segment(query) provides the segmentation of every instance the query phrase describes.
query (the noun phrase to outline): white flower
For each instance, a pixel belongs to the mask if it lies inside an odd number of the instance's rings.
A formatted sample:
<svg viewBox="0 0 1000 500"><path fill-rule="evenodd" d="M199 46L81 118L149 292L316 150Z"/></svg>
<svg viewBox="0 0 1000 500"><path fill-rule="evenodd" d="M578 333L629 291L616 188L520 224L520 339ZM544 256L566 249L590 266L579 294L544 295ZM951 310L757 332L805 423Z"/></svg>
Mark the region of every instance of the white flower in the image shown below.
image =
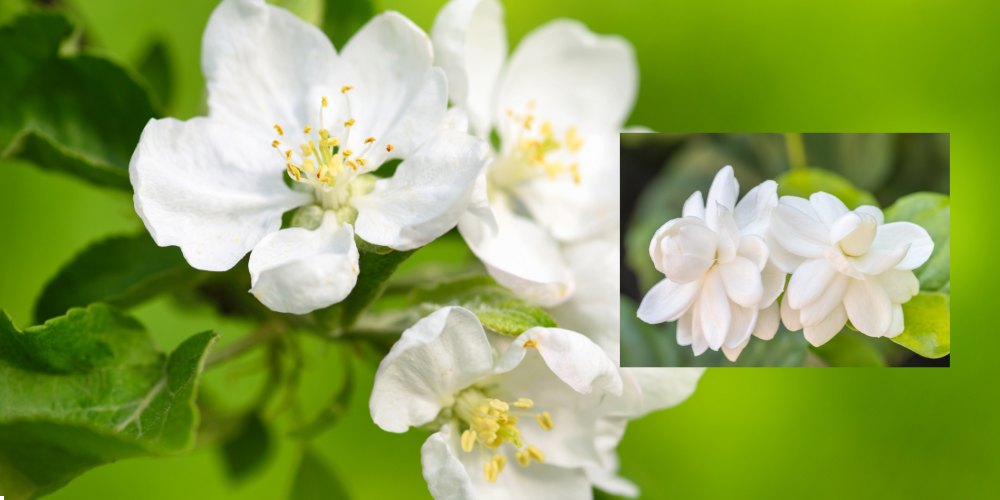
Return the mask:
<svg viewBox="0 0 1000 500"><path fill-rule="evenodd" d="M894 337L903 331L902 305L919 291L919 284L912 270L924 263L933 251L934 244L926 230L910 222L885 223L881 210L873 206L861 206L851 212L837 197L818 191L809 200L785 195L773 213L770 232L772 257L779 266L792 274L781 307L782 322L792 331L803 329L806 338L814 347L824 344L839 332L849 319L856 329L872 337Z"/></svg>
<svg viewBox="0 0 1000 500"><path fill-rule="evenodd" d="M763 238L771 211L777 203L776 184L769 180L755 187L737 204L739 188L731 167L726 166L716 174L704 204L699 190L684 203L682 218L670 220L658 229L650 244L650 255L655 267L667 277L651 288L640 304L638 317L653 324L677 320L677 337L679 345L692 345L695 355L701 355L706 349L721 350L734 362L752 335L765 340L773 338L779 324L779 307L776 300L783 289L785 273L770 261L768 248Z"/></svg>
<svg viewBox="0 0 1000 500"><path fill-rule="evenodd" d="M563 302L573 293L574 283L561 246L600 234L618 219L618 133L634 102L637 82L635 59L631 46L619 37L597 36L575 21L555 20L528 34L508 59L502 7L496 0L453 0L440 11L432 30L436 61L448 74L450 100L469 115L471 131L486 139L494 131L500 143L480 183L479 204L459 221L459 231L495 279L523 298L547 307Z"/></svg>
<svg viewBox="0 0 1000 500"><path fill-rule="evenodd" d="M435 499L509 498L590 498L593 477L607 470L604 465L618 440L605 439L614 419L626 419L659 404L678 402L693 391L693 384L663 385L644 400L637 399L634 381L624 385L617 368L601 348L579 333L557 328L532 328L514 339L485 331L474 314L460 307L448 307L429 315L404 333L379 366L369 406L375 423L389 432L404 432L410 427L424 426L435 430L422 447L423 474Z"/></svg>
<svg viewBox="0 0 1000 500"><path fill-rule="evenodd" d="M359 272L354 234L371 243L405 251L425 244L452 228L470 200L473 185L486 160L486 142L445 126L447 95L444 72L432 66L431 40L409 20L392 11L373 18L338 53L322 32L288 12L265 4L263 0L224 0L211 16L203 40L202 65L208 88L208 116L181 122L171 118L148 122L129 166L136 210L159 246L178 245L189 263L200 270L229 270L251 249L250 267L253 294L272 310L302 314L340 301L352 291ZM392 178L377 178L370 173L391 159L404 159ZM292 228L281 229L283 213L297 207Z"/></svg>

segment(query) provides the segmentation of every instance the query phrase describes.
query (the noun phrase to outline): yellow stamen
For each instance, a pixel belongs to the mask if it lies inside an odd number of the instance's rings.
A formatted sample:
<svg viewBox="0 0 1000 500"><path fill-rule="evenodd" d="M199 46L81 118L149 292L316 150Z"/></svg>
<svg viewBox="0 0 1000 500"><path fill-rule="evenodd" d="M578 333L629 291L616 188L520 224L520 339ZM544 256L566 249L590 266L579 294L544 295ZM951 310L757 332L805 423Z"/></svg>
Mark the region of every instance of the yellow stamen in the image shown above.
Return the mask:
<svg viewBox="0 0 1000 500"><path fill-rule="evenodd" d="M363 158L358 158L356 159L358 166L359 164L362 168L363 167L366 165L366 160Z"/></svg>
<svg viewBox="0 0 1000 500"><path fill-rule="evenodd" d="M523 347L526 348L538 348L538 344L536 340L532 339L528 339L528 340L524 342Z"/></svg>
<svg viewBox="0 0 1000 500"><path fill-rule="evenodd" d="M530 409L534 404L531 399L522 397L517 399L513 404L516 408L525 409Z"/></svg>
<svg viewBox="0 0 1000 500"><path fill-rule="evenodd" d="M387 144L386 147L386 151L388 152L392 152L394 148L395 147L391 144Z"/></svg>
<svg viewBox="0 0 1000 500"><path fill-rule="evenodd" d="M497 465L494 461L491 460L484 463L484 473L487 480L492 483L496 481L498 476L499 472Z"/></svg>
<svg viewBox="0 0 1000 500"><path fill-rule="evenodd" d="M554 424L551 416L548 411L544 411L541 413L536 415L536 420L541 428L547 431L552 430Z"/></svg>
<svg viewBox="0 0 1000 500"><path fill-rule="evenodd" d="M345 158L349 157L353 154L352 150L347 149L345 150L344 150L342 154Z"/></svg>
<svg viewBox="0 0 1000 500"><path fill-rule="evenodd" d="M312 127L308 125L304 127L304 134L308 134L312 131Z"/></svg>
<svg viewBox="0 0 1000 500"><path fill-rule="evenodd" d="M351 169L356 171L358 167L358 165L353 161L347 161L346 163Z"/></svg>
<svg viewBox="0 0 1000 500"><path fill-rule="evenodd" d="M498 474L503 471L507 461L506 456L499 454L493 456L493 461L497 469Z"/></svg>
<svg viewBox="0 0 1000 500"><path fill-rule="evenodd" d="M328 107L328 100L326 96L323 96L321 100L321 106L324 108Z"/></svg>
<svg viewBox="0 0 1000 500"><path fill-rule="evenodd" d="M278 148L279 144L280 146L280 141L276 140L273 140L272 143L272 147L274 148Z"/></svg>
<svg viewBox="0 0 1000 500"><path fill-rule="evenodd" d="M286 159L291 160L293 153L294 152L290 149L285 151L285 155Z"/></svg>
<svg viewBox="0 0 1000 500"><path fill-rule="evenodd" d="M527 450L519 450L515 453L515 457L519 465L525 467L529 465L531 460L531 456Z"/></svg>
<svg viewBox="0 0 1000 500"><path fill-rule="evenodd" d="M344 126L346 127L350 127L354 125L355 123L355 119L353 118L351 118L344 122Z"/></svg>
<svg viewBox="0 0 1000 500"><path fill-rule="evenodd" d="M276 131L279 136L283 136L284 134L283 130L281 126L277 124L276 123L273 127Z"/></svg>
<svg viewBox="0 0 1000 500"><path fill-rule="evenodd" d="M344 94L353 89L354 87L350 85L346 85L341 88L341 93Z"/></svg>
<svg viewBox="0 0 1000 500"><path fill-rule="evenodd" d="M366 144L370 144L375 142L376 141L375 137L372 137L370 136L366 138L364 142Z"/></svg>
<svg viewBox="0 0 1000 500"><path fill-rule="evenodd" d="M462 449L466 452L471 452L474 448L476 442L477 436L476 430L468 429L462 433L461 440L461 445Z"/></svg>
<svg viewBox="0 0 1000 500"><path fill-rule="evenodd" d="M293 165L289 163L286 167L291 175L295 178L296 182L301 180L301 172Z"/></svg>
<svg viewBox="0 0 1000 500"><path fill-rule="evenodd" d="M525 448L531 458L540 463L544 462L544 455L538 448L533 445L529 445Z"/></svg>

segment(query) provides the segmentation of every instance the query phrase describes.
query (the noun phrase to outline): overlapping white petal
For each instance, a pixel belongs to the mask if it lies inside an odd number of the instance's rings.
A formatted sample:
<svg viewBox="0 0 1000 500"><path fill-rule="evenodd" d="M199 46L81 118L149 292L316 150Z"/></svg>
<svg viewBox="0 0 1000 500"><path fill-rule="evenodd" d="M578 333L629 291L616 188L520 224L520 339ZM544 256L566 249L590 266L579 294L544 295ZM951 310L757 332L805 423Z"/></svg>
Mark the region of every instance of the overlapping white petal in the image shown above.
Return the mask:
<svg viewBox="0 0 1000 500"><path fill-rule="evenodd" d="M649 324L678 320L678 344L692 346L696 356L707 349L722 350L732 360L736 359L752 335L765 339L772 338L778 326L776 300L784 286L784 274L770 259L765 237L771 213L777 204L776 185L771 180L753 188L746 198L737 203L739 187L730 166L720 169L713 182L704 205L699 191L684 203L683 217L669 221L656 232L650 244L650 256L656 268L665 274L665 278L651 289L639 304L638 317Z"/></svg>
<svg viewBox="0 0 1000 500"><path fill-rule="evenodd" d="M924 263L933 251L933 243L926 231L918 225L906 222L883 223L885 217L877 207L863 206L851 211L837 197L819 191L807 200L795 197L782 197L772 219L770 238L779 247L775 250L788 256L782 262L792 274L781 308L783 322L791 331L803 329L806 339L815 346L822 345L842 330L848 319L860 332L873 337L893 337L903 330L903 320L900 306L918 292L918 283L911 270Z"/></svg>

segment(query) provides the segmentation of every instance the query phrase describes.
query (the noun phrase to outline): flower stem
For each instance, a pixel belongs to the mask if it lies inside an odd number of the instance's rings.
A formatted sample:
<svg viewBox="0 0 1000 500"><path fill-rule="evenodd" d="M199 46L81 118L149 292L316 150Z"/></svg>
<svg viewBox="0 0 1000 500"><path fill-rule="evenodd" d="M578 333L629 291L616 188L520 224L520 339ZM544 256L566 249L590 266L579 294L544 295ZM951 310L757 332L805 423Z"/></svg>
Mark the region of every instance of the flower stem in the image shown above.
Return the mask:
<svg viewBox="0 0 1000 500"><path fill-rule="evenodd" d="M791 170L804 169L807 165L807 159L803 139L801 133L784 133L787 154Z"/></svg>
<svg viewBox="0 0 1000 500"><path fill-rule="evenodd" d="M260 345L277 338L285 332L284 326L281 322L275 321L270 321L261 325L257 330L235 342L224 347L210 354L206 362L206 369L220 365L230 360L238 357L252 350Z"/></svg>

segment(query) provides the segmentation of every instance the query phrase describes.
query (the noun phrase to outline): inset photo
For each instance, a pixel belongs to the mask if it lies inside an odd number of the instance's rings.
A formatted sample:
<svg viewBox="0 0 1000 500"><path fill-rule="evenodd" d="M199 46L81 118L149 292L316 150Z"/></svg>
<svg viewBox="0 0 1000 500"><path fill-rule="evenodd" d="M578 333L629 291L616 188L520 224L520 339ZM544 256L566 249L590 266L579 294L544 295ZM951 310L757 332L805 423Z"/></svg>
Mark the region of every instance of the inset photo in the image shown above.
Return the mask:
<svg viewBox="0 0 1000 500"><path fill-rule="evenodd" d="M949 135L921 133L875 134L675 134L621 133L621 365L633 367L722 366L843 367L950 366L950 220Z"/></svg>

